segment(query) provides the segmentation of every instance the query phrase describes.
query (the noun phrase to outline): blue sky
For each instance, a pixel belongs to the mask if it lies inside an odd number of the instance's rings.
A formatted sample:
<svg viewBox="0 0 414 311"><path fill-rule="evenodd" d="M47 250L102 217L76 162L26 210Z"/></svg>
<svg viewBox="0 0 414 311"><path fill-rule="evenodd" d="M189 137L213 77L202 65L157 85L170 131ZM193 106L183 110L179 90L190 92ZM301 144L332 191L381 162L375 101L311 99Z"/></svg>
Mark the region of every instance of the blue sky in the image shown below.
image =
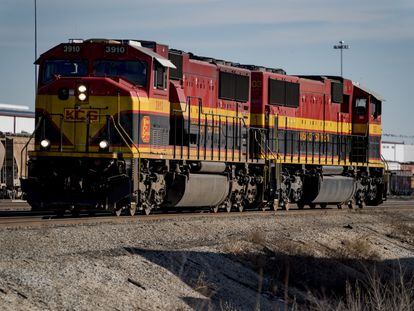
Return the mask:
<svg viewBox="0 0 414 311"><path fill-rule="evenodd" d="M379 93L386 99L383 110L384 132L414 135L414 101L409 94L414 85L414 0L291 0L287 1L269 0L248 1L244 0L154 0L150 1L130 0L70 0L38 0L38 52L42 53L53 46L70 38L130 38L154 40L176 48L202 55L231 60L236 62L263 65L283 68L290 74L340 74L339 52L331 47L340 40L345 40L351 47L344 54L344 75ZM34 106L34 0L0 0L0 102L4 103Z"/></svg>

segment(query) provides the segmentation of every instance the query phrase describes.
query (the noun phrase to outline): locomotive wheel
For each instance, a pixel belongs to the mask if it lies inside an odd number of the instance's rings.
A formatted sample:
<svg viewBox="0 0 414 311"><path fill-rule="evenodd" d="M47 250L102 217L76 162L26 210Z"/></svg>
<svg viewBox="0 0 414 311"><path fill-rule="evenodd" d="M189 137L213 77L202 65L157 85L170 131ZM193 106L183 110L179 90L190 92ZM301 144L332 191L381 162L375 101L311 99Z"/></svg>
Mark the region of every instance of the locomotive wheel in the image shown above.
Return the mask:
<svg viewBox="0 0 414 311"><path fill-rule="evenodd" d="M287 201L281 201L280 204L281 209L287 211L289 210L290 206L289 202Z"/></svg>
<svg viewBox="0 0 414 311"><path fill-rule="evenodd" d="M279 206L279 201L278 199L274 199L273 202L274 203L270 205L272 211L277 211L277 210Z"/></svg>
<svg viewBox="0 0 414 311"><path fill-rule="evenodd" d="M219 206L212 206L211 208L210 206L210 211L213 213L218 213L219 211Z"/></svg>
<svg viewBox="0 0 414 311"><path fill-rule="evenodd" d="M121 216L123 209L124 208L118 208L114 210L114 212L117 217Z"/></svg>
<svg viewBox="0 0 414 311"><path fill-rule="evenodd" d="M226 212L230 213L232 211L232 207L231 204L227 204L225 207Z"/></svg>
<svg viewBox="0 0 414 311"><path fill-rule="evenodd" d="M257 206L257 210L266 211L268 207L268 206L267 202L261 202L263 203L259 203Z"/></svg>
<svg viewBox="0 0 414 311"><path fill-rule="evenodd" d="M327 207L327 203L321 203L320 206L322 209L326 209Z"/></svg>
<svg viewBox="0 0 414 311"><path fill-rule="evenodd" d="M342 209L342 204L340 202L338 205L337 203L337 208L340 209Z"/></svg>
<svg viewBox="0 0 414 311"><path fill-rule="evenodd" d="M58 218L63 218L65 213L65 210L63 209L59 209L55 211L57 219Z"/></svg>
<svg viewBox="0 0 414 311"><path fill-rule="evenodd" d="M127 211L128 209L128 215L130 216L134 216L136 212L137 207L136 203L133 203L129 204Z"/></svg>
<svg viewBox="0 0 414 311"><path fill-rule="evenodd" d="M152 210L152 206L146 205L144 205L143 208L143 212L145 215L149 215L150 214Z"/></svg>
<svg viewBox="0 0 414 311"><path fill-rule="evenodd" d="M316 204L314 203L310 203L309 206L311 209L315 209L316 208Z"/></svg>
<svg viewBox="0 0 414 311"><path fill-rule="evenodd" d="M243 212L244 211L244 207L243 204L238 204L237 207L238 212Z"/></svg>
<svg viewBox="0 0 414 311"><path fill-rule="evenodd" d="M77 207L73 207L71 211L72 217L79 217L80 215L80 209Z"/></svg>
<svg viewBox="0 0 414 311"><path fill-rule="evenodd" d="M296 203L299 210L300 208L300 210L304 209L305 204L303 203Z"/></svg>
<svg viewBox="0 0 414 311"><path fill-rule="evenodd" d="M349 201L348 204L347 203L349 209L353 209L354 207L353 202L351 201Z"/></svg>
<svg viewBox="0 0 414 311"><path fill-rule="evenodd" d="M358 209L359 208L361 209L365 207L365 202L361 201L358 205Z"/></svg>

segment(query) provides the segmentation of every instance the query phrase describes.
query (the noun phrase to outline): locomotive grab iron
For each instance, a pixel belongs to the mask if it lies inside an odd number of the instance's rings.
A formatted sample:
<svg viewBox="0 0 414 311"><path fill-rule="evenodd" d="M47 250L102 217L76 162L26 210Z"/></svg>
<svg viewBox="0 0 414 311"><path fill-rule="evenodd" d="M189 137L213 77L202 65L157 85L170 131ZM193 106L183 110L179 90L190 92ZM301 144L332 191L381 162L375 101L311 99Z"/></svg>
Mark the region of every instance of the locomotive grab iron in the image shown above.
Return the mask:
<svg viewBox="0 0 414 311"><path fill-rule="evenodd" d="M91 39L74 40L56 46L43 54L36 62L40 67L36 103L35 150L29 153L28 176L22 180L22 186L30 205L35 209L53 209L61 213L69 208L76 214L81 209L106 209L119 214L124 210L133 216L137 209L149 214L153 209L180 209L194 207L207 207L213 210L240 211L246 208L288 208L290 203L295 203L300 207L332 204L343 205L379 205L385 198L384 167L380 155L381 119L381 100L379 96L349 79L333 76L290 76L282 70L235 63L193 55L150 41Z"/></svg>

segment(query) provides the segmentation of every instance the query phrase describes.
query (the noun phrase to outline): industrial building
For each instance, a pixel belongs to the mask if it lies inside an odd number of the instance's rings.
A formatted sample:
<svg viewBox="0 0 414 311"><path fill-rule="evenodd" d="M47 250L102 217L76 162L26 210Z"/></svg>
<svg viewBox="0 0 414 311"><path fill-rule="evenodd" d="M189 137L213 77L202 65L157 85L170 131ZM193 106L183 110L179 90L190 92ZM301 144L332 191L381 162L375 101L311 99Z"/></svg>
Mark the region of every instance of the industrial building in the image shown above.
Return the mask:
<svg viewBox="0 0 414 311"><path fill-rule="evenodd" d="M389 170L407 170L408 167L410 167L410 163L414 163L414 145L410 144L407 144L403 142L398 142L382 141L382 156L387 163Z"/></svg>
<svg viewBox="0 0 414 311"><path fill-rule="evenodd" d="M395 195L412 195L414 188L414 145L403 142L382 141L382 146L381 151L383 159L387 162L387 169L390 173L389 178L389 185L388 193Z"/></svg>
<svg viewBox="0 0 414 311"><path fill-rule="evenodd" d="M17 134L23 134L27 133L31 134L34 130L35 123L34 119L35 115L33 111L30 111L30 108L26 106L15 105L5 104L0 103L0 132L4 133Z"/></svg>

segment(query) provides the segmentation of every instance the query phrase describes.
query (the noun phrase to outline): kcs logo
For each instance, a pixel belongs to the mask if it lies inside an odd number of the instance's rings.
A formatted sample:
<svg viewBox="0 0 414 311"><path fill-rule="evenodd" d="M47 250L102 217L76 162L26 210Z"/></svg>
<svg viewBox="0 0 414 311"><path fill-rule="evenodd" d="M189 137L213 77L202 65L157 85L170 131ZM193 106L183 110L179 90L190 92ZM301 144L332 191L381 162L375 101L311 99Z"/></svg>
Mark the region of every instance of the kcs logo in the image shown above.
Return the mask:
<svg viewBox="0 0 414 311"><path fill-rule="evenodd" d="M150 142L151 128L151 124L150 117L148 116L143 116L142 120L141 121L141 138L143 142L144 143L148 143Z"/></svg>
<svg viewBox="0 0 414 311"><path fill-rule="evenodd" d="M98 121L99 114L99 110L89 109L64 109L64 119L67 121L84 121L88 119L89 119L90 122L94 122Z"/></svg>

